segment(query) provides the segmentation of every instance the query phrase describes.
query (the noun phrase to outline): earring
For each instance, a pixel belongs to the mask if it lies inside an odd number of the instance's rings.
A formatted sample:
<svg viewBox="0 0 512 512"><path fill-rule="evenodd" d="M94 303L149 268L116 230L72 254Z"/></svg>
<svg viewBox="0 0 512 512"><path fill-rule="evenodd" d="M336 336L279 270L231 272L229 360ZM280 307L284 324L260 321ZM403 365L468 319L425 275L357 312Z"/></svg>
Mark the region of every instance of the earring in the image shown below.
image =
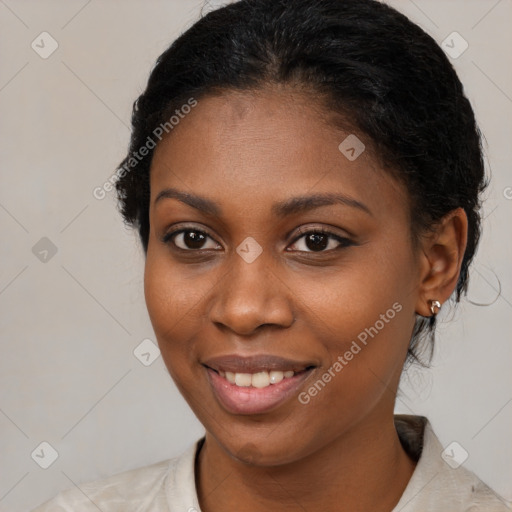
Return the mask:
<svg viewBox="0 0 512 512"><path fill-rule="evenodd" d="M441 303L437 300L431 300L430 303L430 310L433 316L436 316L438 312L435 308L438 308L438 311L441 307Z"/></svg>

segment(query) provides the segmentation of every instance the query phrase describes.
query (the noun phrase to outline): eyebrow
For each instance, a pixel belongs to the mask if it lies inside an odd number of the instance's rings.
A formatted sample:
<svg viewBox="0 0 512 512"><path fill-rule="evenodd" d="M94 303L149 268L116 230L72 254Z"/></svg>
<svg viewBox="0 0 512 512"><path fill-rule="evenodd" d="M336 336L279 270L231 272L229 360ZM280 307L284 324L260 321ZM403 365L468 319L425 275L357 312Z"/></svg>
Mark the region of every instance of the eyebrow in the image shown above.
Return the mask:
<svg viewBox="0 0 512 512"><path fill-rule="evenodd" d="M320 193L307 196L297 196L274 204L271 209L272 213L278 217L282 218L294 214L325 206L339 204L359 209L370 215L373 215L369 208L361 202L344 194L338 193ZM154 206L165 198L174 198L208 215L218 217L222 215L222 210L218 204L208 198L198 195L180 191L174 188L166 188L158 193L154 201Z"/></svg>

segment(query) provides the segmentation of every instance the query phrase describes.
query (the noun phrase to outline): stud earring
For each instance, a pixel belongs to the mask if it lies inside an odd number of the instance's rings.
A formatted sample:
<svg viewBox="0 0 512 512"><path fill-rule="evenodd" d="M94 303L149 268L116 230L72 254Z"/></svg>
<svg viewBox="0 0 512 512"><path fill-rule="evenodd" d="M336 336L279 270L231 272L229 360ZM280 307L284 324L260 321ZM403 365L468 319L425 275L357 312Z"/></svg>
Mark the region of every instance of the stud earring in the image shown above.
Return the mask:
<svg viewBox="0 0 512 512"><path fill-rule="evenodd" d="M431 300L430 303L430 310L433 316L436 316L438 312L441 307L441 303L437 300ZM437 308L437 312L436 310L435 308Z"/></svg>

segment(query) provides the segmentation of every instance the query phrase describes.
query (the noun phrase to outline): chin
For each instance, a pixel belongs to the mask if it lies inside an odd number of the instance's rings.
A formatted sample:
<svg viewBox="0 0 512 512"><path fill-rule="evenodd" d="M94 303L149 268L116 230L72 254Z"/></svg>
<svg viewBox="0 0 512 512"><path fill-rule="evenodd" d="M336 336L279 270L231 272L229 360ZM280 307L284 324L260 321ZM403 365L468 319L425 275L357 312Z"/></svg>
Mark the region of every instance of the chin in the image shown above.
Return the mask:
<svg viewBox="0 0 512 512"><path fill-rule="evenodd" d="M234 459L244 464L260 467L267 467L280 466L292 463L306 455L306 451L304 447L300 447L293 436L280 437L274 437L271 441L265 432L262 436L254 435L251 437L247 435L247 432L243 435L234 434L228 437L224 431L220 437L214 436L222 449ZM300 437L301 441L304 442L304 438Z"/></svg>

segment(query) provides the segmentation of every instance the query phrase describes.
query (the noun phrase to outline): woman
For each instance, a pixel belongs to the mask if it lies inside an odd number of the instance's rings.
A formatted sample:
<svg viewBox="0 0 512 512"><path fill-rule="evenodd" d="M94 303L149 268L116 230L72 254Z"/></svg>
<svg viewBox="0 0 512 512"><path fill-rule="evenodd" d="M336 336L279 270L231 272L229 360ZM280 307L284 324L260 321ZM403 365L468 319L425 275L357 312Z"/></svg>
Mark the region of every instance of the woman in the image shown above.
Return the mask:
<svg viewBox="0 0 512 512"><path fill-rule="evenodd" d="M458 77L444 53L428 35L391 7L373 0L243 0L204 16L159 57L146 89L133 106L131 150L118 169L117 188L123 219L138 230L146 256L145 300L164 361L177 386L205 428L207 434L179 458L130 471L62 493L36 510L226 511L426 511L507 510L505 505L476 475L452 462L436 437L426 417L393 415L400 376L405 362L428 359L432 349L436 315L452 295L457 302L468 287L468 270L480 236L479 196L486 184L478 128Z"/></svg>

